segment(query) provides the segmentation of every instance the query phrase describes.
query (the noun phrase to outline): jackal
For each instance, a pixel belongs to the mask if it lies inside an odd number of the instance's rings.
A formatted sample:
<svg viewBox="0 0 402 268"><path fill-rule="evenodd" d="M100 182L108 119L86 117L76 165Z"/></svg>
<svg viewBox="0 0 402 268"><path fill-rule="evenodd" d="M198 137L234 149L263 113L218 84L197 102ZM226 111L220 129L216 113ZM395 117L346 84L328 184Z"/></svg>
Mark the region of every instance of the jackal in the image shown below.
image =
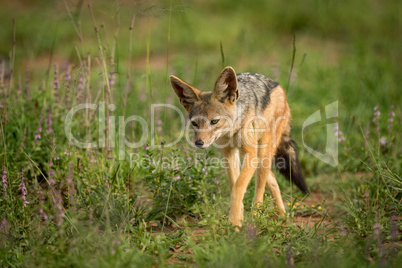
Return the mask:
<svg viewBox="0 0 402 268"><path fill-rule="evenodd" d="M274 199L280 215L285 215L285 209L278 184L271 168L274 160L275 165L284 176L295 184L302 192L307 194L308 190L301 172L299 161L296 152L295 143L290 137L290 120L291 116L284 89L271 79L261 74L249 73L236 74L232 67L226 67L221 73L216 81L212 92L203 92L174 76L170 76L171 85L178 97L182 106L188 111L190 120L195 132L195 146L203 149L208 147L214 142L221 150L226 158L230 189L230 201L229 222L240 227L243 219L243 198L249 183L255 171L257 171L254 201L256 205L263 201L265 185ZM239 152L243 155L243 166L241 172Z"/></svg>

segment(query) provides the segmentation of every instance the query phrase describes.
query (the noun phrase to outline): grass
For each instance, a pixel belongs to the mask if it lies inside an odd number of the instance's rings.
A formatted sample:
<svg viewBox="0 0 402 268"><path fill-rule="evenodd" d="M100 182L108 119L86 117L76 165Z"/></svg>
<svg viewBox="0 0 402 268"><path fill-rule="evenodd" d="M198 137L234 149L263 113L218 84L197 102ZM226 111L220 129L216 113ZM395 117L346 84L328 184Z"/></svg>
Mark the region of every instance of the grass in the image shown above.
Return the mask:
<svg viewBox="0 0 402 268"><path fill-rule="evenodd" d="M401 8L397 1L354 1L350 2L314 1L288 3L273 1L251 1L246 5L241 1L212 1L106 2L70 2L3 3L0 13L0 163L2 178L0 198L0 266L110 266L295 267L343 267L380 266L395 267L401 260L401 157L400 136L401 130L400 63L402 56L400 31L402 27ZM151 104L169 103L179 106L167 78L171 73L203 90L210 90L223 65L231 65L239 72L256 72L268 75L285 87L293 118L292 134L299 146L299 156L312 195L305 197L278 175L278 180L288 212L287 220L277 218L268 192L261 208L252 208L254 182L250 185L245 197L245 224L237 234L227 222L229 203L228 181L223 169L215 166L221 156L218 150L196 151L183 140L173 147L153 148L150 136L154 135L156 144L167 144L175 139L182 126L176 112L171 109L156 109L152 120ZM335 167L322 163L302 147L302 125L308 116L337 100L340 113L335 120L345 140L339 141L339 165ZM77 113L72 122L72 135L82 142L98 142L104 137L105 148L81 149L69 143L64 129L66 115L71 108L83 103L97 104L105 101L106 107ZM326 124L335 122L333 118L304 129L303 139L308 146L323 152L327 139ZM119 145L122 132L129 142L139 142L144 129L136 122L121 129L120 115L125 119L135 114L147 122L155 121L154 134L150 127L144 143L138 150ZM102 113L115 120L115 128L97 120ZM117 139L108 139L114 131Z"/></svg>

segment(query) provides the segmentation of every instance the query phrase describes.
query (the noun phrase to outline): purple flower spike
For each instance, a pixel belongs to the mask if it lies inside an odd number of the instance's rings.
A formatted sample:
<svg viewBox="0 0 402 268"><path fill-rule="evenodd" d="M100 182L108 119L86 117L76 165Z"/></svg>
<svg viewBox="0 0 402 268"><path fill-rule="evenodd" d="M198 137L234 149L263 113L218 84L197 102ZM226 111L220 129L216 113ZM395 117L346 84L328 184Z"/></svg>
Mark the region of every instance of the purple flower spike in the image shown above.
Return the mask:
<svg viewBox="0 0 402 268"><path fill-rule="evenodd" d="M334 127L335 132L335 136L339 137L338 138L338 142L341 142L346 140L346 139L343 134L342 131L339 130L339 127L337 122Z"/></svg>
<svg viewBox="0 0 402 268"><path fill-rule="evenodd" d="M8 232L7 231L7 221L5 217L4 217L1 222L0 227L0 231Z"/></svg>
<svg viewBox="0 0 402 268"><path fill-rule="evenodd" d="M68 68L65 72L65 79L66 81L70 81L71 79L71 77L69 73Z"/></svg>
<svg viewBox="0 0 402 268"><path fill-rule="evenodd" d="M2 174L3 172L2 177L3 193L4 197L6 197L7 191L7 172L4 167L3 165L2 170Z"/></svg>
<svg viewBox="0 0 402 268"><path fill-rule="evenodd" d="M25 180L24 176L24 172L22 168L21 173L21 182L19 186L19 190L21 191L21 195L20 197L23 201L24 208L25 206L26 208L26 204L30 203L26 200L26 193L27 195L26 191L27 191L24 180Z"/></svg>
<svg viewBox="0 0 402 268"><path fill-rule="evenodd" d="M42 131L43 114L43 111L40 115L40 117L38 123L37 132L36 132L34 137L35 139L35 143L38 143L38 140L41 139L41 134L40 134Z"/></svg>
<svg viewBox="0 0 402 268"><path fill-rule="evenodd" d="M395 114L394 110L393 112L394 106L395 105L391 105L390 108L389 116L387 122L388 120L388 124L387 129L390 134L391 132L394 120Z"/></svg>
<svg viewBox="0 0 402 268"><path fill-rule="evenodd" d="M59 95L58 91L59 89L58 74L58 70L56 65L53 67L55 68L54 73L54 90L55 102L58 103L59 101Z"/></svg>
<svg viewBox="0 0 402 268"><path fill-rule="evenodd" d="M51 109L51 107L49 107L46 121L47 131L48 132L50 133L53 132L52 126L53 120L52 122L53 115Z"/></svg>
<svg viewBox="0 0 402 268"><path fill-rule="evenodd" d="M372 120L372 121L376 127L377 132L378 134L380 130L379 121L380 114L381 114L379 110L379 106L377 104L374 108L374 116Z"/></svg>
<svg viewBox="0 0 402 268"><path fill-rule="evenodd" d="M109 84L110 86L114 85L114 81L115 75L114 73L110 73L109 78Z"/></svg>

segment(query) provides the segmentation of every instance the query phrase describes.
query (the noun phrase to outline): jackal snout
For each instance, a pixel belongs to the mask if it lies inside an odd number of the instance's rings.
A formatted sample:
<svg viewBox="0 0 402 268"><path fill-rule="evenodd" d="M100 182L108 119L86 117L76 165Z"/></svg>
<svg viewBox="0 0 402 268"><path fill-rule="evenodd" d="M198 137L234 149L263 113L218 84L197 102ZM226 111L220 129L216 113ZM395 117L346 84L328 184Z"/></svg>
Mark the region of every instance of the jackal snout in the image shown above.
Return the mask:
<svg viewBox="0 0 402 268"><path fill-rule="evenodd" d="M204 144L204 141L200 139L198 139L195 141L195 145L199 148L202 148Z"/></svg>
<svg viewBox="0 0 402 268"><path fill-rule="evenodd" d="M194 142L195 146L201 149L204 149L208 147L216 140L218 136L216 132L216 126L211 125L209 120L206 118L198 116L195 116L189 120L192 120L190 121L193 126L194 132Z"/></svg>
<svg viewBox="0 0 402 268"><path fill-rule="evenodd" d="M206 110L208 111L209 117L197 115L200 114L207 114L202 110L198 110L196 106L192 111L193 113L198 114L191 117L190 120L194 130L194 144L199 148L204 149L208 147L220 138L231 133L234 129L234 121L229 115L228 110L219 109L220 116L216 110L216 106L213 108L209 108L207 105ZM226 115L223 113L226 112Z"/></svg>

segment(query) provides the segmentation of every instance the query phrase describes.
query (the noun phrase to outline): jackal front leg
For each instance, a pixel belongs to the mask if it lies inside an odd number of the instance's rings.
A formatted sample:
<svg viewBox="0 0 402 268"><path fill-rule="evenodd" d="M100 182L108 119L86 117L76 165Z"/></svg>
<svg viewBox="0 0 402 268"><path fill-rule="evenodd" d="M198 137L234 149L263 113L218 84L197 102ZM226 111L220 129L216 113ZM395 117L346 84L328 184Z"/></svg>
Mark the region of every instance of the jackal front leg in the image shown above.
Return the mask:
<svg viewBox="0 0 402 268"><path fill-rule="evenodd" d="M243 219L243 204L242 202L248 185L255 171L256 167L255 160L256 162L256 154L255 150L251 150L244 156L244 161L243 168L238 178L234 184L231 191L229 219L229 222L236 226L241 227L241 222Z"/></svg>
<svg viewBox="0 0 402 268"><path fill-rule="evenodd" d="M224 155L225 159L225 163L227 160L227 166L225 167L227 171L229 179L230 192L232 192L233 187L240 174L240 161L239 152L237 148L233 148L227 147L229 148L224 148L222 151Z"/></svg>

